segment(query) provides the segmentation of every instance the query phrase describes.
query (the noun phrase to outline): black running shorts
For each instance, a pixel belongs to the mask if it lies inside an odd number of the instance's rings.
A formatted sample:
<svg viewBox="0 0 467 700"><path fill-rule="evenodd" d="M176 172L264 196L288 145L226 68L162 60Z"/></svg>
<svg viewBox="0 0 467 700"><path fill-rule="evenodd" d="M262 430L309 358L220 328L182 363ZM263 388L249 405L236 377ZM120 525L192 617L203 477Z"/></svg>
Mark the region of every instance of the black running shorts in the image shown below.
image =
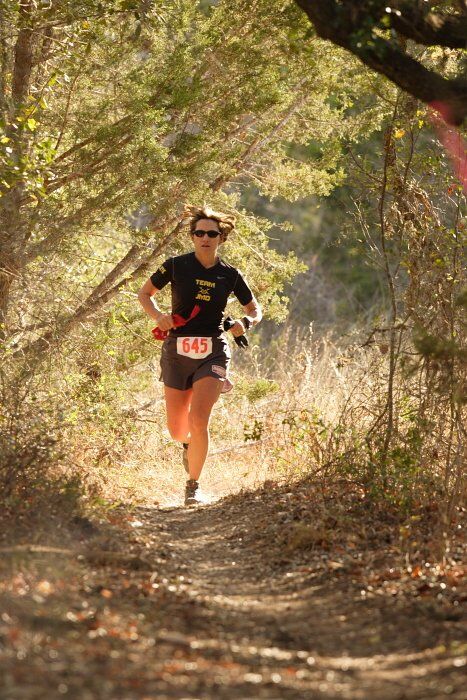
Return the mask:
<svg viewBox="0 0 467 700"><path fill-rule="evenodd" d="M226 380L231 356L230 348L225 338L221 337L168 337L163 343L160 362L162 371L160 378L166 386L181 390L186 390L192 388L194 382L204 377L213 377L223 382Z"/></svg>

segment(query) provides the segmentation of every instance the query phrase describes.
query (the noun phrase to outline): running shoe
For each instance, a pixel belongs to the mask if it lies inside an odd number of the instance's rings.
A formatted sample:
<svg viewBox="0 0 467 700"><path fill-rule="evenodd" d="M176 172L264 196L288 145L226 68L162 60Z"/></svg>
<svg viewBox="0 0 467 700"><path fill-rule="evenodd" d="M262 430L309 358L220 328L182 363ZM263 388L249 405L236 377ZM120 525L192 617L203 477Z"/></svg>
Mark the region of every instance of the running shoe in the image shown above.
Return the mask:
<svg viewBox="0 0 467 700"><path fill-rule="evenodd" d="M194 505L198 504L202 502L199 494L197 494L197 490L199 489L199 485L197 481L193 479L188 479L186 483L185 494L185 505Z"/></svg>
<svg viewBox="0 0 467 700"><path fill-rule="evenodd" d="M183 453L182 460L183 466L187 474L189 474L188 453L188 444L186 443L182 443L183 447Z"/></svg>

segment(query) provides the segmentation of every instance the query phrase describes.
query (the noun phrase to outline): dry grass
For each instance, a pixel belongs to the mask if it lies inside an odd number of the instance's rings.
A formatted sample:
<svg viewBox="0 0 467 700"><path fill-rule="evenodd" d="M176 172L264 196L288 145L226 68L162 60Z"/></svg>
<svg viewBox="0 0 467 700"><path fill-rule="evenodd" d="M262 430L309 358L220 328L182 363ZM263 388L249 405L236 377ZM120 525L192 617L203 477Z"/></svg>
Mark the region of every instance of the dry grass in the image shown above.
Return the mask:
<svg viewBox="0 0 467 700"><path fill-rule="evenodd" d="M424 388L421 373L409 377L398 371L394 399L394 435L388 459L383 467L380 453L385 419L384 409L387 396L387 354L377 345L363 347L356 342L337 343L327 338L286 333L261 347L252 345L247 353L234 351L233 373L234 390L220 399L212 414L210 455L202 475L202 487L212 500L269 481L284 482L310 475L329 483L347 482L370 498L391 499L392 504L409 510L414 499L440 506L442 499L451 506L462 485L451 467L452 482L445 480L449 430L446 414L438 410L436 396L427 403L428 391ZM110 364L96 377L71 369L63 382L56 376L60 402L65 408L66 468L84 482L90 506L112 507L119 502L131 505L180 503L186 477L181 462L181 446L172 440L166 428L165 405L157 365L145 362L129 372L119 372ZM450 455L455 457L457 446L450 444ZM423 421L418 420L423 407Z"/></svg>
<svg viewBox="0 0 467 700"><path fill-rule="evenodd" d="M261 484L267 479L278 481L300 477L308 473L319 471L337 448L331 429L340 423L343 413L355 415L356 405L365 406L373 389L367 364L379 359L372 350L352 359L327 339L295 338L288 337L275 350L275 359L253 347L248 355L235 354L232 376L234 391L221 397L214 409L211 424L211 446L210 455L202 475L203 488L213 499ZM124 410L126 416L133 424L133 435L124 447L118 440L112 448L105 432L98 429L92 434L81 435L76 445L76 460L92 481L96 480L105 500L139 504L159 503L164 506L180 502L185 476L181 463L181 446L172 440L165 425L165 410L162 386L154 372L153 381L148 382L149 373L144 369L132 381L138 388Z"/></svg>

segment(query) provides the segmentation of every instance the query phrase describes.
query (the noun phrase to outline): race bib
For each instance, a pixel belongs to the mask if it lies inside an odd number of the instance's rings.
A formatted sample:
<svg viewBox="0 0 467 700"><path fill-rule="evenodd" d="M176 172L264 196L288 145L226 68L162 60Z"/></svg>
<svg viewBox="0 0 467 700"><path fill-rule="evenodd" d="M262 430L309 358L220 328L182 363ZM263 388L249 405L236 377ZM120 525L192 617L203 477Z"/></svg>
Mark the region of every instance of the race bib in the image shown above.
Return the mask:
<svg viewBox="0 0 467 700"><path fill-rule="evenodd" d="M212 351L212 338L208 337L177 337L177 353L184 356L194 359L202 359L207 357Z"/></svg>

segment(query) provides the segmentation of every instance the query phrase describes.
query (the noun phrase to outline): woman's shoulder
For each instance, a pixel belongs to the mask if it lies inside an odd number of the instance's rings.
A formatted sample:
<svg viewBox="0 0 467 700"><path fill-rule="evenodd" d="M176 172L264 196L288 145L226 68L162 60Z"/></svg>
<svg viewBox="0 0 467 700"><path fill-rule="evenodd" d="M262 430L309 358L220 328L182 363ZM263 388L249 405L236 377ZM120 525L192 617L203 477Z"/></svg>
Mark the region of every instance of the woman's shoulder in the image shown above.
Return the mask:
<svg viewBox="0 0 467 700"><path fill-rule="evenodd" d="M223 259L219 259L219 264L224 272L230 276L237 276L239 272L239 270L232 265L227 262Z"/></svg>
<svg viewBox="0 0 467 700"><path fill-rule="evenodd" d="M181 255L168 257L164 261L160 266L157 271L162 274L167 273L171 274L171 275L175 274L176 270L182 269L190 263L191 259L191 253Z"/></svg>
<svg viewBox="0 0 467 700"><path fill-rule="evenodd" d="M188 253L186 254L178 255L170 257L165 260L164 265L170 267L173 274L178 270L186 269L190 267L193 263L193 257L194 257L192 253Z"/></svg>
<svg viewBox="0 0 467 700"><path fill-rule="evenodd" d="M188 252L190 253L187 253L172 257L171 260L173 260L174 264L188 264L192 262L194 258L194 253L192 252Z"/></svg>

